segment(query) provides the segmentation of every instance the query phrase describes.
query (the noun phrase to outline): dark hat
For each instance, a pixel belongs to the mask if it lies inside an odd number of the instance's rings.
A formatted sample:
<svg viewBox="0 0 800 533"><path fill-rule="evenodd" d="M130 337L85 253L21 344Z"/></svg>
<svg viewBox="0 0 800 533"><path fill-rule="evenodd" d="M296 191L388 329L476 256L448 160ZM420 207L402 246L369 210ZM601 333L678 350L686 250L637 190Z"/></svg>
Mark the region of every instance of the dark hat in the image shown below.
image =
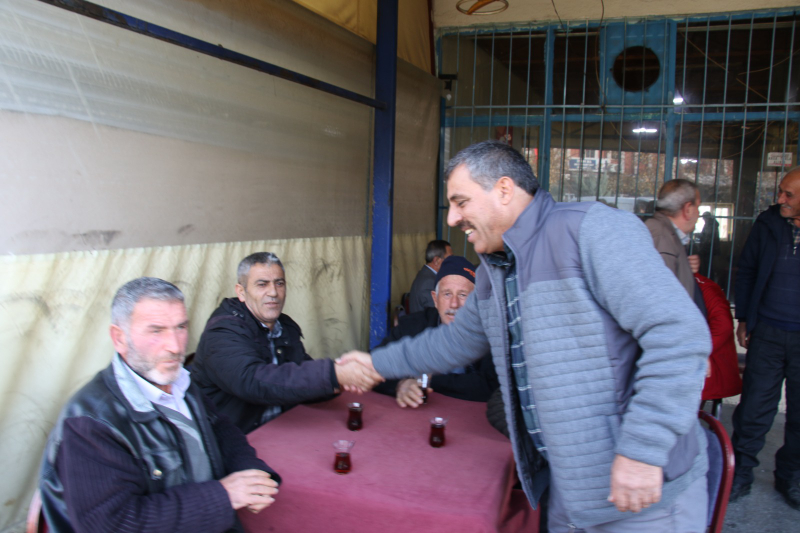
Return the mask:
<svg viewBox="0 0 800 533"><path fill-rule="evenodd" d="M441 279L447 276L454 275L459 275L464 277L474 284L475 282L475 266L462 256L451 255L444 259L436 275L435 282L437 285Z"/></svg>

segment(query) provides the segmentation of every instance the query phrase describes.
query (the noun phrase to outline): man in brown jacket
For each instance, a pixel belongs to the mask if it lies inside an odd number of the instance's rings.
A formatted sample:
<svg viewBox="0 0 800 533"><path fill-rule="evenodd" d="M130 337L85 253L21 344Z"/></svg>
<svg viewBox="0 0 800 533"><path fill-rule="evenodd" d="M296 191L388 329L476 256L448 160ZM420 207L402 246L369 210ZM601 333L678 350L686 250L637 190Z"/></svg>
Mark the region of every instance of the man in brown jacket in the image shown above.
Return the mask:
<svg viewBox="0 0 800 533"><path fill-rule="evenodd" d="M654 244L668 268L673 272L691 297L697 301L696 296L698 292L693 274L699 270L700 258L696 255L687 256L686 248L699 217L700 195L698 188L694 183L683 179L674 179L665 183L659 191L656 206L656 214L645 223L653 238Z"/></svg>

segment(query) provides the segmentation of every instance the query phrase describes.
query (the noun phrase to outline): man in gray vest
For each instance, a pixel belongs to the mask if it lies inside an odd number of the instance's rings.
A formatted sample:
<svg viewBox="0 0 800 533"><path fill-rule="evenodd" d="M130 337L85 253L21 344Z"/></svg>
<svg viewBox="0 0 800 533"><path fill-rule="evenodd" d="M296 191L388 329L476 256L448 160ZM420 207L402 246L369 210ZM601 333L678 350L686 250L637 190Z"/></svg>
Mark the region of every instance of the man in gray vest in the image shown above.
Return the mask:
<svg viewBox="0 0 800 533"><path fill-rule="evenodd" d="M40 479L43 515L51 531L60 533L76 531L117 532L216 532L243 531L235 511L244 508L256 513L273 503L280 477L258 458L241 431L217 411L192 382L183 365L188 337L188 320L182 292L172 284L156 278L139 278L123 285L112 302L110 336L117 353L111 363L67 402L47 442Z"/></svg>
<svg viewBox="0 0 800 533"><path fill-rule="evenodd" d="M548 527L551 532L684 532L705 530L707 507L705 435L696 418L711 342L706 321L654 249L650 235L634 215L596 203L557 203L540 187L528 163L515 149L495 141L485 141L461 151L450 162L445 173L449 203L448 225L461 228L481 258L474 291L448 327L430 329L367 354L352 351L341 360L358 360L387 378L448 370L472 362L490 349L498 376L520 481L531 504L536 505L549 482L551 490ZM536 451L550 466L540 469Z"/></svg>

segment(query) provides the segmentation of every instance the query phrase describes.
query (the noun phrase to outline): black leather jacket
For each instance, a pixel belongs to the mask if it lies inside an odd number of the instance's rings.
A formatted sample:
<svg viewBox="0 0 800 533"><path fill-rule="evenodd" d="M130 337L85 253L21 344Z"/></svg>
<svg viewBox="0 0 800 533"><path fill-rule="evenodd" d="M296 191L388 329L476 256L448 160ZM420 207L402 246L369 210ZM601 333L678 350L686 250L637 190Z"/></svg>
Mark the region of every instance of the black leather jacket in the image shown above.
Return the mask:
<svg viewBox="0 0 800 533"><path fill-rule="evenodd" d="M282 335L274 340L278 364L273 364L267 330L237 298L224 299L211 316L201 337L191 371L193 380L215 404L219 411L228 416L245 434L257 428L267 407L279 406L285 410L301 403L331 399L339 385L331 359L313 360L304 349L300 327L287 315L281 314L278 319L282 328Z"/></svg>
<svg viewBox="0 0 800 533"><path fill-rule="evenodd" d="M242 531L225 490L218 480L233 472L249 469L265 470L280 482L280 477L256 456L243 434L215 409L194 384L190 385L185 397L206 449L214 480L201 483L192 483L187 450L181 432L142 395L132 377L125 372L122 360L116 355L113 363L98 374L67 403L48 439L43 458L40 481L43 512L51 532L94 531L161 531L173 533L180 531Z"/></svg>

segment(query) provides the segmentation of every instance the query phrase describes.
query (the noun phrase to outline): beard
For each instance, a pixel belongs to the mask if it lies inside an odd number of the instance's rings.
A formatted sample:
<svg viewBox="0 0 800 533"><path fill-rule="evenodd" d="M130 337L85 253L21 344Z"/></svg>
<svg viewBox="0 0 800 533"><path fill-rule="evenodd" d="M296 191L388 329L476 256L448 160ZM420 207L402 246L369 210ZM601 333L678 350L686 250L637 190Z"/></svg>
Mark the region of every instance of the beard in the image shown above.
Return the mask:
<svg viewBox="0 0 800 533"><path fill-rule="evenodd" d="M185 352L178 354L171 354L149 358L142 355L135 347L130 339L127 339L128 352L125 361L131 369L149 382L162 386L171 385L178 379L185 357ZM157 369L158 364L167 361L179 361L180 363L176 370L169 372L164 372Z"/></svg>

